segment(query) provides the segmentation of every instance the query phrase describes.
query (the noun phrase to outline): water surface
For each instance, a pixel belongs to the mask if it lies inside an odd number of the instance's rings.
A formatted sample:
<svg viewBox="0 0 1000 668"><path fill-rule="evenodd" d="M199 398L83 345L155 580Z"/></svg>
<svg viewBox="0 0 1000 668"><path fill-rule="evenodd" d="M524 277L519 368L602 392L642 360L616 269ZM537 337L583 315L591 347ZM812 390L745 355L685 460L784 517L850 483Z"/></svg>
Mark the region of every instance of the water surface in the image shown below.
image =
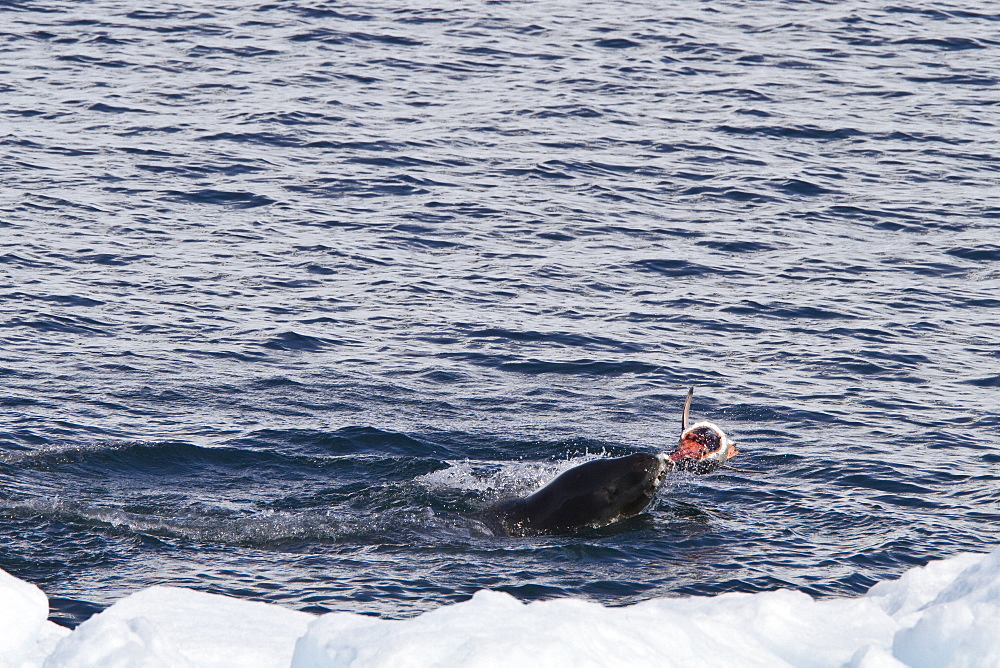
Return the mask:
<svg viewBox="0 0 1000 668"><path fill-rule="evenodd" d="M1000 347L1000 202L998 196L1000 14L990 2L492 2L470 5L445 0L436 4L182 2L147 11L122 2L0 2L0 567L52 596L53 619L72 626L124 595L154 583L186 586L313 611L346 610L403 618L493 587L529 600L566 595L622 605L657 596L794 588L816 595L854 595L917 564L967 550L986 551L1000 539ZM647 513L619 525L562 537L499 539L465 516L505 495L525 492L585 458L672 449L687 386L696 384L695 416L718 422L740 442L739 471L672 478Z"/></svg>

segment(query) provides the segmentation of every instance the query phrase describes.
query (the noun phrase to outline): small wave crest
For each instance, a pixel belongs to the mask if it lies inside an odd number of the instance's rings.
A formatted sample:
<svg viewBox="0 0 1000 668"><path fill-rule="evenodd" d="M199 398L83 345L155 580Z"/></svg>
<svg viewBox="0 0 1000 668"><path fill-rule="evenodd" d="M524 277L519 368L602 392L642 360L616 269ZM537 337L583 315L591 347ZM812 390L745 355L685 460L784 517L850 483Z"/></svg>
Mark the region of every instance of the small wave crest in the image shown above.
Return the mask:
<svg viewBox="0 0 1000 668"><path fill-rule="evenodd" d="M562 473L583 463L606 456L605 451L572 457L561 461L539 462L513 461L483 461L461 460L447 461L447 467L416 477L415 482L431 489L473 492L490 498L528 494L540 488Z"/></svg>
<svg viewBox="0 0 1000 668"><path fill-rule="evenodd" d="M371 533L379 528L353 518L342 516L334 511L293 512L254 508L248 505L230 503L219 505L198 504L180 507L166 502L157 507L146 506L145 510L105 507L84 501L55 498L24 498L20 499L0 499L0 509L14 516L31 517L86 526L92 529L147 537L260 548L293 546L298 543L335 542L347 536Z"/></svg>

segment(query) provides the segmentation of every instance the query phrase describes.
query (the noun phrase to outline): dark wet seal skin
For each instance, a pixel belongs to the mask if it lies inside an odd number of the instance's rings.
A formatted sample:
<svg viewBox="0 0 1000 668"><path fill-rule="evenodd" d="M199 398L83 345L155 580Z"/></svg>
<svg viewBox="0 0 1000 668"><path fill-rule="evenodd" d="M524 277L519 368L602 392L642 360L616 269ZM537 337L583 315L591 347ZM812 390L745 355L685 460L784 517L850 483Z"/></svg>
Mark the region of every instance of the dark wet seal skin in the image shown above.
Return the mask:
<svg viewBox="0 0 1000 668"><path fill-rule="evenodd" d="M673 468L665 456L637 453L625 457L593 460L564 472L543 488L526 497L508 500L492 505L475 517L496 534L520 537L568 533L588 527L598 527L633 516L643 511L652 500L662 484L669 469Z"/></svg>
<svg viewBox="0 0 1000 668"><path fill-rule="evenodd" d="M669 454L655 455L640 453L618 458L593 460L564 472L547 485L529 496L502 501L487 508L474 517L496 534L519 537L567 533L590 527L600 527L638 514L646 508L664 482L667 473L677 470L705 474L716 470L738 452L723 431L711 423L703 422L687 427L693 391L692 387L686 398L682 415L682 431L677 449Z"/></svg>

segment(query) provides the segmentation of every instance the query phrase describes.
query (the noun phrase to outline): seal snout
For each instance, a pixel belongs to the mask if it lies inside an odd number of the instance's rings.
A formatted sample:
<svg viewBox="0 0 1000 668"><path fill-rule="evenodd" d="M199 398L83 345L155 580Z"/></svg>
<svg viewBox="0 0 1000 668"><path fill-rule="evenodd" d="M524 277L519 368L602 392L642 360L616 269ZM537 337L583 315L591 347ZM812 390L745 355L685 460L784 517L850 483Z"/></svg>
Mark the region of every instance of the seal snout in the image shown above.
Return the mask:
<svg viewBox="0 0 1000 668"><path fill-rule="evenodd" d="M675 467L675 463L671 460L670 455L663 453L656 455L658 466L656 471L653 477L654 483L658 489L663 484L667 476Z"/></svg>

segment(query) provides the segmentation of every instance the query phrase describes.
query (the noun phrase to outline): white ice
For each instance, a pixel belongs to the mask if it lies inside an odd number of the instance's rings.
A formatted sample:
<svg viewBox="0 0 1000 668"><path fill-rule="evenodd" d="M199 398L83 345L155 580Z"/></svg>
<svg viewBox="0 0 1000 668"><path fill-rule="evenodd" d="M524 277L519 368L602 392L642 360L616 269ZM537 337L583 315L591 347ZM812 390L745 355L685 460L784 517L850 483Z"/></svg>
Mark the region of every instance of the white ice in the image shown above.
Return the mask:
<svg viewBox="0 0 1000 668"><path fill-rule="evenodd" d="M59 639L69 634L69 630L47 621L48 611L48 599L38 587L13 577L0 569L0 667L32 667L40 665Z"/></svg>
<svg viewBox="0 0 1000 668"><path fill-rule="evenodd" d="M70 632L47 621L48 603L40 589L0 571L0 667L214 666L394 666L630 666L848 666L858 668L913 666L1000 666L1000 547L987 554L962 554L907 571L900 579L876 584L864 597L816 600L798 591L782 590L753 594L730 593L712 597L663 598L614 609L574 598L523 604L505 593L482 591L463 603L448 605L408 620L386 620L350 613L315 616L277 606L170 587L151 587L123 599Z"/></svg>

